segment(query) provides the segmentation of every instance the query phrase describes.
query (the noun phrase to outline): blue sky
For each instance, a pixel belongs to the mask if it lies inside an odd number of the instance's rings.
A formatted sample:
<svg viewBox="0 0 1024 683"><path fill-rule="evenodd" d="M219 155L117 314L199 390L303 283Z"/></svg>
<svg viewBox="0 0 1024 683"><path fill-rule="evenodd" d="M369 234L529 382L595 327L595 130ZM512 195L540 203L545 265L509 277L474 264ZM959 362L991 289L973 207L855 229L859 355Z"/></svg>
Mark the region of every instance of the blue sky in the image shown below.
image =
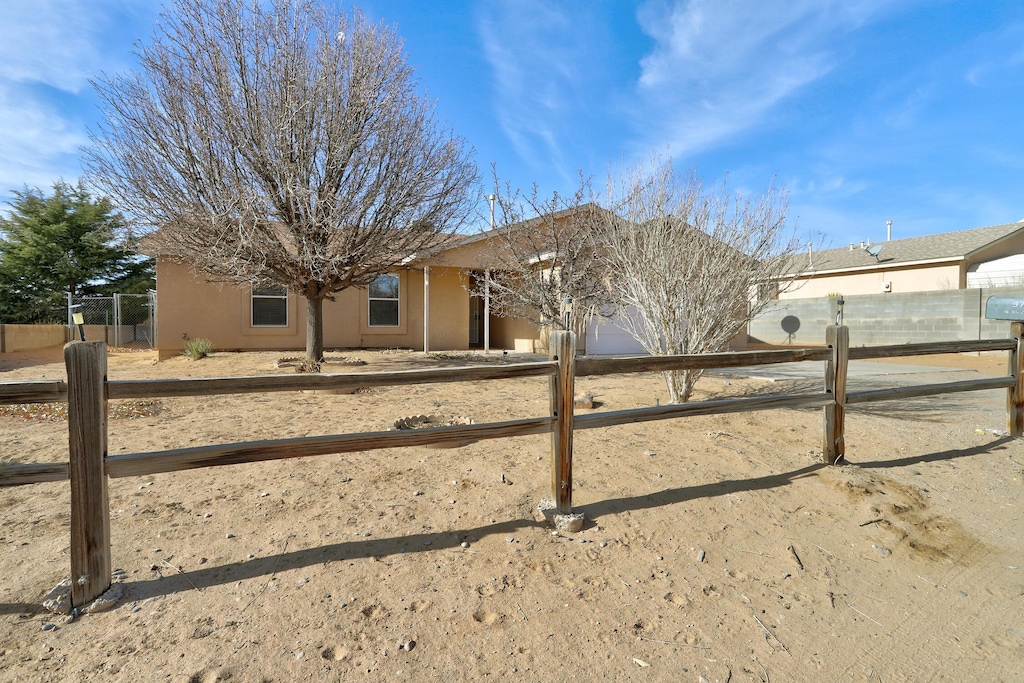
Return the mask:
<svg viewBox="0 0 1024 683"><path fill-rule="evenodd" d="M474 147L484 179L493 161L503 179L525 187L536 181L544 192L571 190L580 171L602 179L610 166L646 160L653 151L670 153L682 171L693 165L708 179L727 177L732 190L759 191L775 176L791 193L791 213L803 234L823 234L831 246L885 238L886 220L892 220L895 238L998 224L1024 219L1024 3L1012 1L814 0L650 0L639 2L588 0L498 0L478 1L368 0L360 5L369 16L397 25L422 84L448 123ZM132 45L151 36L158 5L129 0L7 0L0 8L0 199L24 186L48 188L58 177L75 182L81 173L79 148L99 118L89 78L134 68Z"/></svg>

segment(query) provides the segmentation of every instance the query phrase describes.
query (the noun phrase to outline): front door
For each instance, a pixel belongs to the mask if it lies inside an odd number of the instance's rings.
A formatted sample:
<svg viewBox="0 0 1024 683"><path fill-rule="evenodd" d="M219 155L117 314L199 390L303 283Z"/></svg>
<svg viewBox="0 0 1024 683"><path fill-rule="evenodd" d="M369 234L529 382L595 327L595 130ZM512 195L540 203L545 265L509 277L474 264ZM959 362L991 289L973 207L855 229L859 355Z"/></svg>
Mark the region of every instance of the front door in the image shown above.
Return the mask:
<svg viewBox="0 0 1024 683"><path fill-rule="evenodd" d="M483 303L481 298L477 296L470 296L469 304L470 308L469 333L469 343L470 347L480 347L483 345L482 336L482 313Z"/></svg>

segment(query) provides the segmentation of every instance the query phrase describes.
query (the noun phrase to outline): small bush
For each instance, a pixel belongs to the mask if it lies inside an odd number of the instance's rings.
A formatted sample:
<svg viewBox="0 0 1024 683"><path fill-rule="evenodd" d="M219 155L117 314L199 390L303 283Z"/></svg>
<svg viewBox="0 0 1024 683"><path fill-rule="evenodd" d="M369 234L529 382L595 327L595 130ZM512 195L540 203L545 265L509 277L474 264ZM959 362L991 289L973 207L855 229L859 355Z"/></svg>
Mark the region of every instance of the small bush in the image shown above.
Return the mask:
<svg viewBox="0 0 1024 683"><path fill-rule="evenodd" d="M303 358L296 367L295 370L298 373L321 373L321 363L315 360L307 358Z"/></svg>
<svg viewBox="0 0 1024 683"><path fill-rule="evenodd" d="M194 360L198 360L206 356L213 351L214 345L212 340L201 338L187 340L183 354L190 359Z"/></svg>

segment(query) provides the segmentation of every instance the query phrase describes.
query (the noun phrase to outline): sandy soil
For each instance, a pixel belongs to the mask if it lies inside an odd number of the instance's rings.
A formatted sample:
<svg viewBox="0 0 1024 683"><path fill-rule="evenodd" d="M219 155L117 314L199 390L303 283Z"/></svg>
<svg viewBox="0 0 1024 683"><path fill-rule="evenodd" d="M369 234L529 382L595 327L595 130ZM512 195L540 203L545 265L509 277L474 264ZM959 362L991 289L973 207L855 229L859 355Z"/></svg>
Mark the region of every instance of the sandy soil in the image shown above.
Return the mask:
<svg viewBox="0 0 1024 683"><path fill-rule="evenodd" d="M783 681L1024 681L1024 471L1022 443L1005 437L1004 392L995 391L853 407L847 420L849 466L820 466L821 412L788 410L688 419L576 432L574 506L588 521L579 534L555 534L537 520L536 504L549 493L549 444L545 436L481 442L458 449L409 448L207 469L110 481L113 563L122 573L125 596L113 610L64 623L40 607L44 594L68 573L69 496L66 482L0 489L0 681L458 681L462 680ZM542 415L547 409L546 379L379 389L353 395L275 394L161 400L154 405L123 405L110 422L110 453L140 452L213 443L382 429L393 419L418 413L469 415L479 422ZM217 354L196 363L180 358L158 363L150 353L114 353L109 358L110 379L275 374L276 353ZM0 414L0 463L66 460L66 423ZM576 388L595 393L599 411L665 403L664 383L655 376L582 378ZM58 351L0 356L0 381L63 377ZM821 381L776 383L708 377L698 385L698 398L821 387ZM368 370L463 364L465 360L358 351ZM926 383L1001 372L1003 358L977 357L946 377L903 375L885 381Z"/></svg>

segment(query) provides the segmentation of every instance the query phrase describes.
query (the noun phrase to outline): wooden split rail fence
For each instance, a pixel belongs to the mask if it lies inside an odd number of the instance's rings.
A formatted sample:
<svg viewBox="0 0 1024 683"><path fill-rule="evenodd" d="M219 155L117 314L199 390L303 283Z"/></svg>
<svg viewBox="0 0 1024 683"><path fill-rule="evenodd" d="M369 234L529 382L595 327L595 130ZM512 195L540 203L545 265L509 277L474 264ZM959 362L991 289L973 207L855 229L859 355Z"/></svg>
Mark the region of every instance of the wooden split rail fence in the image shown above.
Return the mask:
<svg viewBox="0 0 1024 683"><path fill-rule="evenodd" d="M673 418L784 408L824 408L823 460L838 465L844 458L844 422L846 405L977 390L1006 388L1008 432L1019 437L1024 429L1024 323L1013 323L1011 339L930 343L850 348L847 327L829 326L825 347L709 354L607 359L575 358L575 335L565 331L551 334L549 360L545 362L386 372L157 380L107 380L106 345L102 342L70 342L64 350L68 381L37 381L0 384L0 404L68 402L69 462L0 466L0 486L70 480L72 604L77 607L94 600L109 587L111 574L110 524L107 479L287 458L551 433L552 494L558 513L572 512L572 443L574 431ZM546 416L498 422L403 431L359 433L226 444L111 456L107 455L107 400L115 399L175 397L510 379L533 376L549 376L550 413ZM574 379L583 376L736 367L802 361L825 361L824 391L736 398L573 415ZM849 360L988 351L1009 351L1008 376L936 384L853 392L845 391Z"/></svg>

